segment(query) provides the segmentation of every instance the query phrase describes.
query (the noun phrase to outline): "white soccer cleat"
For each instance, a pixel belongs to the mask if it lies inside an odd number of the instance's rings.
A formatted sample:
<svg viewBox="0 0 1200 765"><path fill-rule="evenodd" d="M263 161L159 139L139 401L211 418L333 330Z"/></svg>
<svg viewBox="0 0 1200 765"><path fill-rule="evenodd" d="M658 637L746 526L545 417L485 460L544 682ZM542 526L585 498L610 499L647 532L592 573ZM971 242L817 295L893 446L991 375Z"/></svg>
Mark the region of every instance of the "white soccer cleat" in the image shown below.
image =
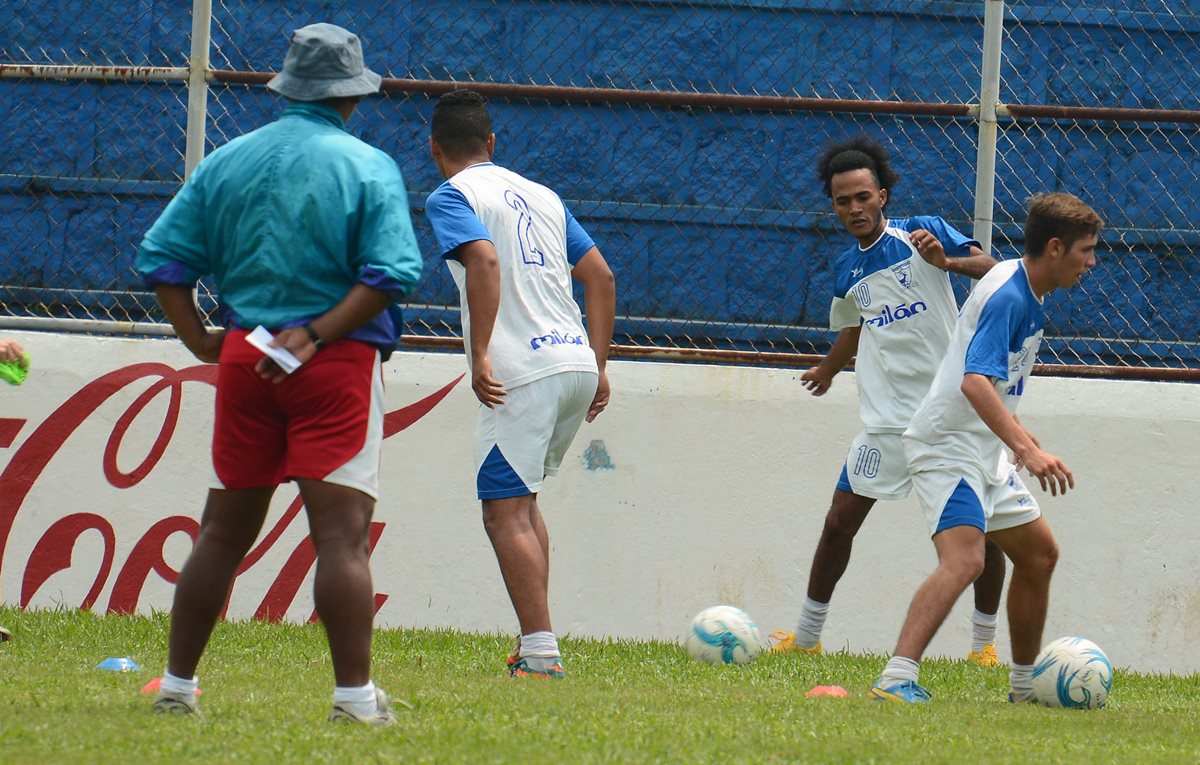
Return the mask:
<svg viewBox="0 0 1200 765"><path fill-rule="evenodd" d="M383 727L395 724L397 719L393 710L390 697L382 689L376 688L375 693L377 705L375 713L365 716L360 716L352 710L339 704L335 704L328 718L329 722L359 723L375 727Z"/></svg>
<svg viewBox="0 0 1200 765"><path fill-rule="evenodd" d="M154 702L153 707L154 712L159 714L192 715L198 717L202 716L196 700L195 694L164 691L160 690Z"/></svg>

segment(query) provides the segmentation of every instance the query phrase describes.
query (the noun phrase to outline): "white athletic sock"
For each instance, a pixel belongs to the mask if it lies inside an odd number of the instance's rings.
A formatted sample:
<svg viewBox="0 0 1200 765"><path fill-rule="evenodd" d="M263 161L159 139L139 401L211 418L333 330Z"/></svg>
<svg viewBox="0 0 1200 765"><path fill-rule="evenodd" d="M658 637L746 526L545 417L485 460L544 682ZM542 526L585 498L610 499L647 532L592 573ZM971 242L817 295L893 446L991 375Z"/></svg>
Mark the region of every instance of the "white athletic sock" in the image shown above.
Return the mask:
<svg viewBox="0 0 1200 765"><path fill-rule="evenodd" d="M533 657L556 658L560 656L559 648L555 634L549 631L544 631L521 635L520 655L522 658Z"/></svg>
<svg viewBox="0 0 1200 765"><path fill-rule="evenodd" d="M989 615L974 609L971 616L972 634L971 652L979 653L987 644L995 643L998 614Z"/></svg>
<svg viewBox="0 0 1200 765"><path fill-rule="evenodd" d="M885 688L900 682L907 681L917 683L919 679L919 663L913 659L897 656L893 656L889 661L880 677L880 685Z"/></svg>
<svg viewBox="0 0 1200 765"><path fill-rule="evenodd" d="M1033 694L1032 679L1033 665L1019 665L1014 662L1011 666L1010 681L1010 686L1014 699L1018 701L1023 701L1031 698Z"/></svg>
<svg viewBox="0 0 1200 765"><path fill-rule="evenodd" d="M160 691L178 694L188 694L195 696L198 686L198 677L194 676L189 679L180 678L173 675L168 671L164 670L160 686Z"/></svg>
<svg viewBox="0 0 1200 765"><path fill-rule="evenodd" d="M521 636L520 657L526 661L526 665L535 672L547 672L550 667L560 662L560 653L555 633L548 631L542 631Z"/></svg>
<svg viewBox="0 0 1200 765"><path fill-rule="evenodd" d="M829 603L821 603L806 597L798 620L795 635L795 643L805 648L813 648L819 643L829 608Z"/></svg>
<svg viewBox="0 0 1200 765"><path fill-rule="evenodd" d="M359 687L345 687L339 686L335 687L333 701L335 705L347 710L359 717L368 717L378 712L378 705L373 681L369 681L366 685Z"/></svg>

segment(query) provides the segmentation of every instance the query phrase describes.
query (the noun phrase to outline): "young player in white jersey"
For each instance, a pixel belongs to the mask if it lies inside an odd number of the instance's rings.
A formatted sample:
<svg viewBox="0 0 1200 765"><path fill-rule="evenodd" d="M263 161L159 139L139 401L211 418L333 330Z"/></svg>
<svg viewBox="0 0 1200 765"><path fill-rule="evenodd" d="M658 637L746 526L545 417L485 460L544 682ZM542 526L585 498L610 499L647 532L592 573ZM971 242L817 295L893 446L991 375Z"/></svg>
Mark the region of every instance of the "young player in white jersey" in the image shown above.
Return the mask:
<svg viewBox="0 0 1200 765"><path fill-rule="evenodd" d="M615 292L613 274L594 243L553 191L491 162L496 142L484 99L470 90L458 90L440 97L431 124L430 150L440 173L447 179L427 200L426 210L441 250L461 294L464 343L474 391L482 406L476 432L477 493L483 508L483 519L520 625L520 643L508 662L512 677L561 678L565 676L548 609L549 537L536 500L545 476L555 474L582 421L591 422L607 405L610 393L605 367L614 324ZM572 292L572 277L582 282L588 318L586 331Z"/></svg>
<svg viewBox="0 0 1200 765"><path fill-rule="evenodd" d="M1050 579L1059 553L1052 532L1016 471L1024 467L1054 496L1074 487L1073 474L1059 458L1042 450L1039 440L1015 417L1043 334L1043 297L1056 288L1072 288L1095 263L1095 252L1102 221L1092 208L1068 193L1050 193L1032 198L1025 230L1025 254L1022 259L1000 263L979 282L957 319L949 350L928 393L902 437L915 489L928 521L939 563L913 598L895 652L869 695L873 698L913 703L929 701L931 694L918 683L919 659L959 596L983 569L985 534L998 544L1014 564L1007 609L1012 650L1011 701L1032 701L1032 665L1039 650L1048 602ZM1015 456L1009 465L1004 446Z"/></svg>
<svg viewBox="0 0 1200 765"><path fill-rule="evenodd" d="M978 279L996 263L977 243L952 228L940 216L889 220L884 212L898 178L883 147L863 136L830 146L818 162L818 174L843 226L858 241L841 254L834 266L835 293L830 316L831 328L840 332L832 348L820 364L804 373L802 383L817 397L827 392L835 375L854 357L863 430L851 443L813 559L806 597L794 633L776 629L771 635L773 652L821 653L821 635L834 588L848 566L854 537L877 500L903 500L911 489L900 437L927 391L945 351L958 310L948 272ZM996 618L1005 574L1003 554L992 545L985 574L977 581L970 660L988 667L1000 664L995 649Z"/></svg>

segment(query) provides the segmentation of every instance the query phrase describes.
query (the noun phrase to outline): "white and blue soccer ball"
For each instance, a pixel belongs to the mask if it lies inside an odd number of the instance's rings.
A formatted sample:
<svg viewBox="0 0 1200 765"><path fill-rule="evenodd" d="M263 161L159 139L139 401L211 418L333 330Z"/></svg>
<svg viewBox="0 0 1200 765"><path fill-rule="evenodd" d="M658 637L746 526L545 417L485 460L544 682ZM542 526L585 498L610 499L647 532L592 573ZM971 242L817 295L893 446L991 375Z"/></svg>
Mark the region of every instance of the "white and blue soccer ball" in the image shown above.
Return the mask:
<svg viewBox="0 0 1200 765"><path fill-rule="evenodd" d="M714 664L743 664L751 661L763 650L758 625L741 609L726 605L719 605L702 610L693 620L685 642L686 651L694 660Z"/></svg>
<svg viewBox="0 0 1200 765"><path fill-rule="evenodd" d="M1081 637L1064 637L1050 643L1040 653L1035 662L1033 672L1033 692L1039 703L1054 707L1098 709L1105 706L1112 688L1113 672L1108 656L1094 643Z"/></svg>

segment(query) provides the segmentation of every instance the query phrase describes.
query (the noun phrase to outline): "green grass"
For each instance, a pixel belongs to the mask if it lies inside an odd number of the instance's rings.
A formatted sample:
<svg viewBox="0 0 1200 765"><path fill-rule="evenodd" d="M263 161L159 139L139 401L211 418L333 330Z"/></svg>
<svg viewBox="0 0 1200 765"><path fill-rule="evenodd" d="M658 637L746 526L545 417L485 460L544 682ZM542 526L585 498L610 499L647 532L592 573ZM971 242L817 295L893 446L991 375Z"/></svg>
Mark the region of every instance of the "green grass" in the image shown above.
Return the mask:
<svg viewBox="0 0 1200 765"><path fill-rule="evenodd" d="M200 669L204 720L155 716L139 689L165 666L166 617L99 617L74 610L30 612L0 608L0 620L15 636L0 647L0 763L367 762L562 763L1005 762L1200 762L1199 678L1139 675L1118 671L1109 708L1091 713L1006 703L1007 672L937 659L923 663L922 682L934 692L934 703L918 707L870 702L864 695L884 662L881 657L840 655L820 657L764 656L743 668L696 665L674 644L563 639L567 681L510 681L502 665L512 637L423 630L381 630L376 633L374 679L411 709L400 708L400 725L382 730L326 724L333 683L321 627L248 622L219 625ZM143 666L140 672L117 673L94 669L99 660L127 655ZM848 699L807 699L804 691L821 684L840 684L852 693Z"/></svg>

